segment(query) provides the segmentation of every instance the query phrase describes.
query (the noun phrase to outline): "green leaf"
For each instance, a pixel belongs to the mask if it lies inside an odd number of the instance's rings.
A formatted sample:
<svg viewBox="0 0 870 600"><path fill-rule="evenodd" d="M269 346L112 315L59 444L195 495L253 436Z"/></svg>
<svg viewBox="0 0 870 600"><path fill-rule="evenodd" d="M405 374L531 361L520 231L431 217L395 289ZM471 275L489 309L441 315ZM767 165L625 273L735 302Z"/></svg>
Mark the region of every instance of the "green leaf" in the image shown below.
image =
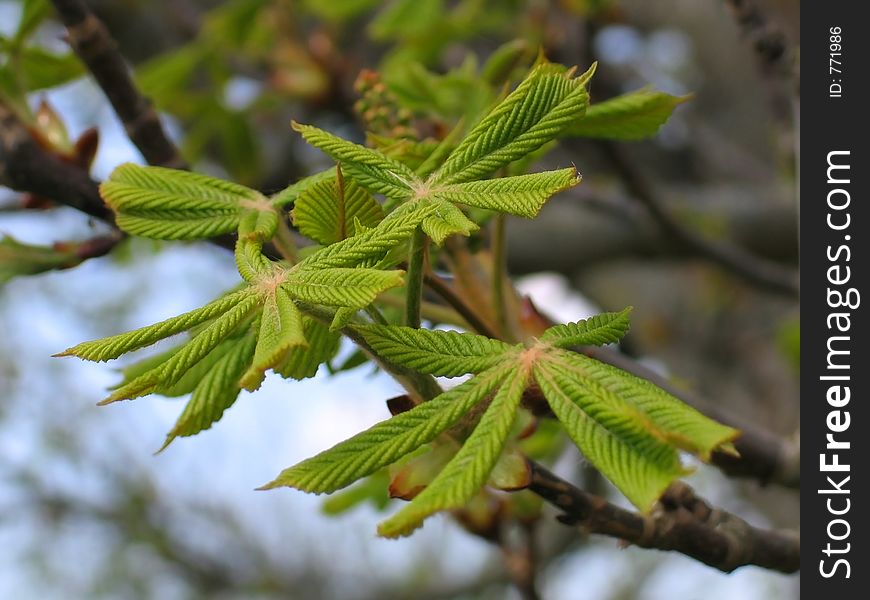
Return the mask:
<svg viewBox="0 0 870 600"><path fill-rule="evenodd" d="M124 354L153 344L159 341L208 321L226 313L238 305L253 298L251 291L246 289L232 293L217 299L204 306L149 326L144 327L125 333L97 340L80 343L54 356L76 356L85 360L101 362L116 358Z"/></svg>
<svg viewBox="0 0 870 600"><path fill-rule="evenodd" d="M527 65L534 57L535 48L525 39L517 39L508 42L496 49L489 57L481 69L480 76L482 80L493 86L500 86L508 82L515 71L518 67Z"/></svg>
<svg viewBox="0 0 870 600"><path fill-rule="evenodd" d="M294 122L293 129L301 134L307 142L330 156L361 185L373 193L380 193L390 198L404 199L413 195L413 186L419 183L417 176L406 166L366 147L347 141L310 125L304 125Z"/></svg>
<svg viewBox="0 0 870 600"><path fill-rule="evenodd" d="M535 363L535 377L554 413L586 457L641 511L648 512L666 488L676 479L692 471L681 464L677 449L686 449L708 460L710 451L736 437L736 430L718 424L671 397L661 390L628 374L583 356L563 351Z"/></svg>
<svg viewBox="0 0 870 600"><path fill-rule="evenodd" d="M275 208L282 208L294 203L302 193L306 191L312 187L330 179L334 179L336 175L336 168L333 167L302 179L290 185L284 189L270 196L270 200Z"/></svg>
<svg viewBox="0 0 870 600"><path fill-rule="evenodd" d="M534 218L546 202L552 195L578 184L581 178L574 167L554 171L449 185L441 187L435 187L432 192L433 197L476 207L508 213L528 218Z"/></svg>
<svg viewBox="0 0 870 600"><path fill-rule="evenodd" d="M51 52L39 47L33 46L22 49L19 59L19 67L22 74L24 87L29 92L36 91L57 86L66 83L83 75L85 71L83 66L76 55L71 53L59 54Z"/></svg>
<svg viewBox="0 0 870 600"><path fill-rule="evenodd" d="M324 501L322 507L323 513L332 516L340 515L366 502L370 503L377 510L382 511L389 503L390 499L387 492L390 480L389 473L384 469L364 479L358 484L334 494Z"/></svg>
<svg viewBox="0 0 870 600"><path fill-rule="evenodd" d="M456 455L433 481L414 500L395 515L378 526L378 533L386 538L407 535L419 526L425 518L438 511L462 507L478 492L485 483L500 457L507 438L512 428L528 377L528 369L512 368L508 369L494 369L487 372L488 377L498 372L503 378L503 382L477 426Z"/></svg>
<svg viewBox="0 0 870 600"><path fill-rule="evenodd" d="M484 375L468 381L408 411L393 417L319 454L285 470L273 481L260 489L269 489L285 486L315 493L330 493L342 488L394 462L427 443L458 422L460 418L486 397L500 382L507 370L494 370Z"/></svg>
<svg viewBox="0 0 870 600"><path fill-rule="evenodd" d="M160 451L164 449L177 437L191 436L210 428L236 400L241 390L237 382L253 357L257 338L251 331L241 339L234 340L229 349L209 369L199 381L184 410L169 433Z"/></svg>
<svg viewBox="0 0 870 600"><path fill-rule="evenodd" d="M248 211L269 212L273 210L267 199L254 190L229 182L199 174L157 167L143 167L128 163L118 167L100 187L101 194L106 202L116 213L118 226L129 233L159 239L199 239L232 232L238 227L242 214Z"/></svg>
<svg viewBox="0 0 870 600"><path fill-rule="evenodd" d="M254 285L273 274L275 269L275 264L263 255L262 250L263 241L258 236L241 237L237 240L234 253L237 270L242 278L247 282Z"/></svg>
<svg viewBox="0 0 870 600"><path fill-rule="evenodd" d="M577 322L553 326L549 328L540 336L540 340L562 348L573 346L594 345L603 345L617 342L628 332L630 325L629 316L633 307L629 307L619 312L602 313Z"/></svg>
<svg viewBox="0 0 870 600"><path fill-rule="evenodd" d="M252 391L258 388L266 371L280 363L292 348L307 345L301 314L286 290L278 286L273 293L267 294L265 299L253 362L240 381L242 387Z"/></svg>
<svg viewBox="0 0 870 600"><path fill-rule="evenodd" d="M224 356L233 349L239 340L239 337L229 337L217 346L202 359L186 372L174 383L168 386L161 386L155 389L155 393L168 397L179 397L193 392L199 383ZM183 344L168 353L163 361L156 363L154 367L161 363L165 364L172 356L183 348ZM114 389L119 388L128 382L126 381ZM151 369L145 369L141 374Z"/></svg>
<svg viewBox="0 0 870 600"><path fill-rule="evenodd" d="M439 376L454 377L468 373L478 373L494 367L507 360L515 360L522 345L512 346L501 341L474 334L393 326L368 325L355 327L378 354L391 362L420 372Z"/></svg>
<svg viewBox="0 0 870 600"><path fill-rule="evenodd" d="M64 269L73 267L83 262L77 251L80 244L72 243L56 244L52 246L41 246L22 243L9 236L1 236L0 241L0 286L16 276L36 274L56 269Z"/></svg>
<svg viewBox="0 0 870 600"><path fill-rule="evenodd" d="M374 18L368 28L373 40L384 40L425 35L432 28L432 23L440 21L445 13L442 0L393 0Z"/></svg>
<svg viewBox="0 0 870 600"><path fill-rule="evenodd" d="M248 295L226 312L212 322L175 353L163 364L117 389L108 397L99 403L102 405L125 399L130 399L151 393L172 385L179 381L186 373L220 344L225 339L235 332L237 327L259 303L259 298L253 295Z"/></svg>
<svg viewBox="0 0 870 600"><path fill-rule="evenodd" d="M677 106L691 99L691 95L681 96L674 96L648 88L644 88L600 103L592 104L587 110L585 116L564 131L563 136L613 139L624 140L637 140L654 136L662 125L668 120Z"/></svg>
<svg viewBox="0 0 870 600"><path fill-rule="evenodd" d="M23 0L22 15L16 32L12 42L14 44L19 44L30 36L36 29L51 13L51 6L47 0Z"/></svg>
<svg viewBox="0 0 870 600"><path fill-rule="evenodd" d="M293 222L302 234L326 246L354 235L356 221L367 227L373 227L384 219L383 209L365 189L355 183L353 179L336 177L319 183L311 187L299 196L292 211Z"/></svg>
<svg viewBox="0 0 870 600"><path fill-rule="evenodd" d="M554 413L587 459L623 493L635 506L647 513L672 481L690 472L681 465L676 449L656 437L648 427L642 414L637 409L593 382L585 381L570 371L561 370L548 363L539 363L535 368L535 377Z"/></svg>
<svg viewBox="0 0 870 600"><path fill-rule="evenodd" d="M386 271L362 268L324 268L316 270L307 270L290 273L285 281L280 285L293 297L306 303L355 308L362 308L368 305L382 292L388 289L402 285L402 271Z"/></svg>
<svg viewBox="0 0 870 600"><path fill-rule="evenodd" d="M369 264L376 263L385 257L393 249L407 241L423 220L435 212L437 208L430 203L409 202L402 205L391 213L373 229L359 233L354 236L321 249L314 253L298 264L298 270L311 270L324 268L353 267L364 263Z"/></svg>
<svg viewBox="0 0 870 600"><path fill-rule="evenodd" d="M572 79L572 72L551 64L544 64L535 68L527 78L474 128L433 176L434 181L443 185L465 182L483 178L503 166L531 152L554 138L569 124L576 121L584 114L589 99L584 84L591 73Z"/></svg>
<svg viewBox="0 0 870 600"><path fill-rule="evenodd" d="M479 226L468 218L461 210L449 202L439 200L432 202L436 207L435 213L421 221L420 227L434 242L440 246L448 236L456 234L467 236L479 230Z"/></svg>
<svg viewBox="0 0 870 600"><path fill-rule="evenodd" d="M338 350L341 336L329 330L327 326L311 317L303 316L304 336L308 343L307 347L299 347L291 348L283 362L273 369L283 377L300 380L314 376L321 364L333 358Z"/></svg>
<svg viewBox="0 0 870 600"><path fill-rule="evenodd" d="M204 43L193 42L184 46L156 56L139 65L136 74L136 82L145 95L152 99L160 109L164 110L179 104L179 100L189 98L186 88L189 82L198 72L202 70L204 61L212 54L212 50Z"/></svg>
<svg viewBox="0 0 870 600"><path fill-rule="evenodd" d="M680 449L693 454L707 462L714 450L728 450L729 443L740 433L736 430L712 420L650 382L607 364L577 353L558 350L559 359L567 363L577 373L596 382L600 386L640 409L648 420L648 424L660 438Z"/></svg>
<svg viewBox="0 0 870 600"><path fill-rule="evenodd" d="M345 22L356 17L370 9L379 3L379 0L341 0L330 2L323 2L320 0L303 0L303 4L306 11L325 20L340 23Z"/></svg>

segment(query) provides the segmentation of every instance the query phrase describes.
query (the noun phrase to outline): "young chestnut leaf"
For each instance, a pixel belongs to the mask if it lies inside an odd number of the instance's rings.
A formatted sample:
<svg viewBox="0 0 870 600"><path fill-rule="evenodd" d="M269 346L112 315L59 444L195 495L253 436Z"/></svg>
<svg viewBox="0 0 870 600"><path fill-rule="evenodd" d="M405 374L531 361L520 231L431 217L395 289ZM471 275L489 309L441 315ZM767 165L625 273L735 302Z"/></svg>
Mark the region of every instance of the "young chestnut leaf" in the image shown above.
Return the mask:
<svg viewBox="0 0 870 600"><path fill-rule="evenodd" d="M270 202L258 192L237 184L195 173L158 167L144 167L126 163L116 168L100 187L101 196L115 213L117 226L130 234L157 239L176 240L202 239L232 232L237 229L244 214L252 212L274 212Z"/></svg>
<svg viewBox="0 0 870 600"><path fill-rule="evenodd" d="M580 137L625 140L638 140L654 136L679 105L691 99L691 95L675 96L648 88L644 88L639 90L618 96L602 102L590 105L583 117L562 132L562 137Z"/></svg>
<svg viewBox="0 0 870 600"><path fill-rule="evenodd" d="M467 182L484 178L503 166L530 153L556 137L565 127L581 118L589 101L585 84L594 72L595 66L579 77L573 77L573 71L555 64L545 63L536 67L521 84L474 127L431 178L432 182L443 185Z"/></svg>
<svg viewBox="0 0 870 600"><path fill-rule="evenodd" d="M369 193L351 178L340 175L320 182L301 193L295 203L291 213L294 223L302 234L324 245L332 244L354 235L358 224L371 228L384 219L384 212L382 208Z"/></svg>
<svg viewBox="0 0 870 600"><path fill-rule="evenodd" d="M685 450L707 461L714 449L727 450L738 431L709 419L652 384L597 361L561 348L566 345L610 343L619 339L628 328L628 309L618 313L605 313L585 320L549 328L532 346L510 345L473 334L378 325L353 326L379 356L390 362L423 373L451 376L475 372L471 379L432 400L394 418L282 473L269 487L286 485L320 493L336 490L380 468L434 438L434 430L406 444L407 429L421 426L409 416L440 414L448 398L453 408L467 413L480 402L479 392L493 393L493 399L457 453L434 480L402 510L379 527L379 534L389 537L408 534L435 511L463 507L486 482L497 464L510 434L524 390L536 383L552 410L584 455L642 511L648 511L671 481L689 472L680 462L678 450ZM450 423L457 423L460 415L451 412Z"/></svg>

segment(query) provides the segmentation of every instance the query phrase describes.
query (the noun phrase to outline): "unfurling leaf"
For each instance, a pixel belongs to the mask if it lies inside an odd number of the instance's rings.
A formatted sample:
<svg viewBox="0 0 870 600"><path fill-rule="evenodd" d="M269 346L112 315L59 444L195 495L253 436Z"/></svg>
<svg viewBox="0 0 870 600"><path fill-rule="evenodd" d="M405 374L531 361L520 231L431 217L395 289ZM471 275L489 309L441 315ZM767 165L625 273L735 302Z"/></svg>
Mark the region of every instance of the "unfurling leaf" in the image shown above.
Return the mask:
<svg viewBox="0 0 870 600"><path fill-rule="evenodd" d="M584 86L594 69L574 79L571 71L550 63L537 66L530 75L488 115L474 127L441 167L432 176L433 182L443 185L473 181L488 176L499 168L532 152L555 137L566 127L582 117L588 103L588 95Z"/></svg>
<svg viewBox="0 0 870 600"><path fill-rule="evenodd" d="M427 443L452 426L467 412L490 393L505 375L506 370L494 370L485 376L470 380L411 410L391 418L317 455L283 471L276 479L261 489L287 486L314 493L329 493L347 486L357 480L395 462L400 458Z"/></svg>
<svg viewBox="0 0 870 600"><path fill-rule="evenodd" d="M163 321L125 333L97 340L81 343L54 356L75 356L87 360L100 362L116 358L126 353L142 348L206 322L225 313L251 297L251 290L241 290L222 297L202 307Z"/></svg>
<svg viewBox="0 0 870 600"><path fill-rule="evenodd" d="M347 173L361 185L373 193L380 193L390 198L406 199L412 195L412 184L419 179L408 167L373 150L345 140L315 127L293 122L293 128L303 136L307 142L321 150L338 162Z"/></svg>
<svg viewBox="0 0 870 600"><path fill-rule="evenodd" d="M724 446L736 436L737 432L706 417L647 382L581 355L559 350L551 359L540 361L535 367L535 377L553 411L584 455L640 510L648 512L666 488L676 479L690 472L681 464L677 450L681 449L692 452L706 461L714 449Z"/></svg>
<svg viewBox="0 0 870 600"><path fill-rule="evenodd" d="M630 326L629 317L632 309L629 307L620 312L603 313L577 322L558 325L549 328L541 335L540 340L558 347L563 347L590 345L603 345L619 341L627 332Z"/></svg>
<svg viewBox="0 0 870 600"><path fill-rule="evenodd" d="M534 218L549 198L555 194L579 183L581 178L574 167L561 170L449 185L435 188L432 193L435 198L516 215L528 218Z"/></svg>
<svg viewBox="0 0 870 600"><path fill-rule="evenodd" d="M525 369L511 369L503 377L502 384L474 430L454 457L432 482L414 500L395 515L379 525L378 533L386 538L407 535L420 526L425 518L438 511L462 507L481 489L499 458L515 419L523 391L527 383L528 373Z"/></svg>
<svg viewBox="0 0 870 600"><path fill-rule="evenodd" d="M420 372L439 376L454 377L468 373L480 373L516 356L521 346L512 346L503 342L478 335L448 331L437 331L405 327L371 325L355 327L378 354L388 360Z"/></svg>
<svg viewBox="0 0 870 600"><path fill-rule="evenodd" d="M120 400L129 399L145 395L175 384L184 374L219 345L221 341L230 336L241 322L252 312L259 302L257 297L249 294L242 299L204 328L165 362L116 390L99 404L106 404Z"/></svg>
<svg viewBox="0 0 870 600"><path fill-rule="evenodd" d="M232 232L238 227L243 214L248 211L273 212L272 206L266 198L254 190L229 182L199 174L157 167L143 167L128 163L118 167L100 187L102 197L115 213L118 226L126 232L150 238L175 240L205 238Z"/></svg>
<svg viewBox="0 0 870 600"><path fill-rule="evenodd" d="M276 286L275 292L267 295L264 302L259 335L256 341L256 347L252 364L240 381L241 386L251 391L258 388L266 371L280 363L292 348L307 345L303 329L302 316L285 289Z"/></svg>
<svg viewBox="0 0 870 600"><path fill-rule="evenodd" d="M467 236L479 230L479 226L468 218L459 208L446 201L440 200L433 203L436 207L435 213L421 221L420 227L436 244L441 245L448 236L456 234Z"/></svg>
<svg viewBox="0 0 870 600"><path fill-rule="evenodd" d="M234 341L230 349L219 358L198 382L189 401L171 431L167 434L167 438L160 450L165 449L176 437L191 436L210 428L236 400L241 390L238 381L252 360L257 339L252 331L242 338Z"/></svg>
<svg viewBox="0 0 870 600"><path fill-rule="evenodd" d="M289 274L281 286L295 298L307 303L360 309L368 305L382 292L388 289L402 285L402 271L386 271L362 268L322 268L324 269L301 271Z"/></svg>
<svg viewBox="0 0 870 600"><path fill-rule="evenodd" d="M302 321L307 347L301 347L291 348L283 362L272 369L284 377L300 380L314 376L321 364L333 358L338 351L340 339L340 335L329 330L327 326L310 317L303 317Z"/></svg>
<svg viewBox="0 0 870 600"><path fill-rule="evenodd" d="M690 99L692 96L676 96L646 88L590 105L584 117L569 127L561 134L565 137L582 137L624 140L637 140L654 136L662 125L669 119L676 107Z"/></svg>
<svg viewBox="0 0 870 600"><path fill-rule="evenodd" d="M318 183L302 193L296 201L292 213L294 223L302 234L324 245L332 244L354 235L358 224L370 228L378 224L384 217L383 209L365 189L358 185L350 178L331 178Z"/></svg>

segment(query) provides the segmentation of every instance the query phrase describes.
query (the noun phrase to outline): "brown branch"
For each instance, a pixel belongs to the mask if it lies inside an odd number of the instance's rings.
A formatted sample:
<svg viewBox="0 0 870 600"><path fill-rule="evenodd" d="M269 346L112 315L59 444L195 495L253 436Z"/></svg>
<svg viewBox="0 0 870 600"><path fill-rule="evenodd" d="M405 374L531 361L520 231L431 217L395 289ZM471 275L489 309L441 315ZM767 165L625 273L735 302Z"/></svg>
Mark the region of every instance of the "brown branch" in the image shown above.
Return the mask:
<svg viewBox="0 0 870 600"><path fill-rule="evenodd" d="M751 565L785 573L796 573L800 567L800 535L789 532L756 528L737 516L711 506L695 494L691 487L681 482L672 485L662 497L656 510L650 515L643 515L623 509L598 496L580 490L536 463L532 463L532 482L529 489L563 512L559 520L569 525L578 525L583 531L616 537L639 547L678 552L724 572L729 573L742 566Z"/></svg>
<svg viewBox="0 0 870 600"><path fill-rule="evenodd" d="M0 102L0 183L14 190L28 192L54 200L109 223L114 221L112 213L105 205L100 197L97 183L82 169L45 150L36 143L30 132L10 107Z"/></svg>
<svg viewBox="0 0 870 600"><path fill-rule="evenodd" d="M724 0L745 37L750 41L764 69L768 71L781 71L787 74L790 69L787 59L791 57L792 53L787 38L778 26L771 23L755 3L751 0Z"/></svg>
<svg viewBox="0 0 870 600"><path fill-rule="evenodd" d="M157 114L150 101L139 93L130 75L129 70L117 49L117 45L105 26L82 0L52 0L57 12L68 31L68 41L77 54L86 65L107 97L125 128L127 135L142 154L148 164L183 169L186 165L177 149L167 136Z"/></svg>
<svg viewBox="0 0 870 600"><path fill-rule="evenodd" d="M643 174L624 154L620 147L610 141L600 141L599 145L632 196L644 206L661 229L676 242L697 255L716 264L735 275L760 288L797 297L800 290L798 272L754 255L733 244L705 237L686 227L667 209L657 196L652 186Z"/></svg>
<svg viewBox="0 0 870 600"><path fill-rule="evenodd" d="M426 270L424 273L424 284L437 294L469 323L475 332L496 339L500 337L496 331L467 303L457 294L448 282L436 274Z"/></svg>

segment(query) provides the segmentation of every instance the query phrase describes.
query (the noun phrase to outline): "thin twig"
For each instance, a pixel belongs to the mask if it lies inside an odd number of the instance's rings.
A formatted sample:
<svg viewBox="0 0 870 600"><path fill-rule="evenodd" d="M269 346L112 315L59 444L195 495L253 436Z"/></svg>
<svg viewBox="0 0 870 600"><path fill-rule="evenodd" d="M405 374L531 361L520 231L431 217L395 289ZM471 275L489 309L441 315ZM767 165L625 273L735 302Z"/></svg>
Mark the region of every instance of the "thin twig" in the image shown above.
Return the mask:
<svg viewBox="0 0 870 600"><path fill-rule="evenodd" d="M622 181L633 197L642 204L665 233L697 255L717 264L732 273L761 288L798 297L800 290L798 272L751 254L739 247L722 241L707 238L686 227L664 206L655 193L651 184L641 172L624 154L620 147L610 141L600 141L599 145L619 175Z"/></svg>
<svg viewBox="0 0 870 600"><path fill-rule="evenodd" d="M470 324L475 332L495 339L499 338L498 333L481 318L474 309L463 300L453 289L448 282L432 272L426 272L424 275L424 283L442 298Z"/></svg>
<svg viewBox="0 0 870 600"><path fill-rule="evenodd" d="M59 16L67 28L68 41L76 53L86 65L107 97L123 125L128 136L149 164L182 169L187 167L174 144L168 138L157 114L149 100L140 94L132 79L128 68L117 49L117 45L105 26L82 0L52 0Z"/></svg>
<svg viewBox="0 0 870 600"><path fill-rule="evenodd" d="M507 574L523 600L539 600L540 596L536 588L536 581L537 569L534 542L534 524L517 522L510 520L505 520L498 535L498 544L501 550Z"/></svg>
<svg viewBox="0 0 870 600"><path fill-rule="evenodd" d="M533 461L531 490L564 512L560 519L565 524L579 526L583 531L616 537L639 547L679 552L728 574L741 566L752 565L785 573L796 573L800 567L800 537L795 533L756 528L737 516L720 509L714 508L695 494L691 487L681 482L675 483L663 494L657 509L651 515L643 515L623 509L598 496L582 491Z"/></svg>
<svg viewBox="0 0 870 600"><path fill-rule="evenodd" d="M752 0L724 0L745 37L750 41L764 69L768 71L781 71L787 74L791 74L791 68L788 64L788 59L792 58L792 52L786 36L779 27L769 21L766 16Z"/></svg>

